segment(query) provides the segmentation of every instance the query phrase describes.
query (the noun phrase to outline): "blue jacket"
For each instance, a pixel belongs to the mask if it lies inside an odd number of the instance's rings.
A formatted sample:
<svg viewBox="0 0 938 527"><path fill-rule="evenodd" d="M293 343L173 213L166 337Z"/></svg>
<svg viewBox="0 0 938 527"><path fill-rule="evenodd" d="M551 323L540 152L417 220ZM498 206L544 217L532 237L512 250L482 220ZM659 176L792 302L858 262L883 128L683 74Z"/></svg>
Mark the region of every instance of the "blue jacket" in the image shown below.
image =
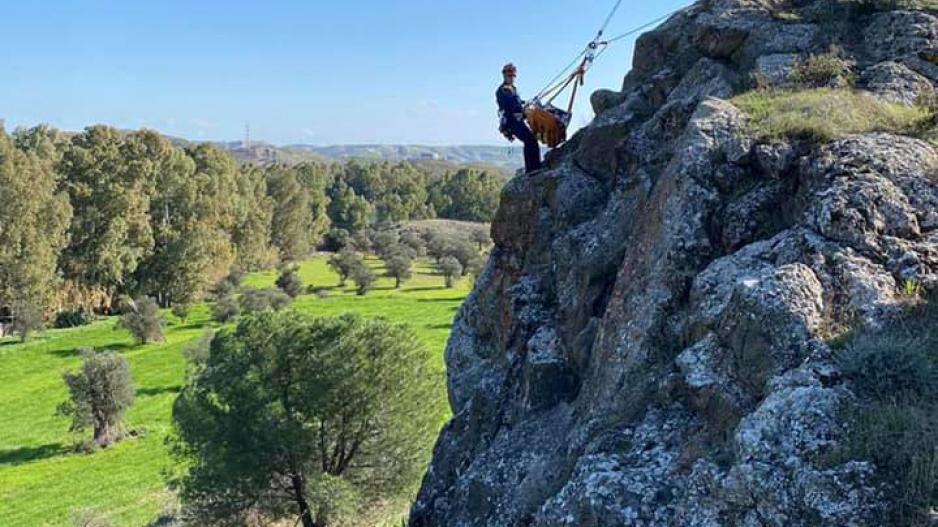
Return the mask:
<svg viewBox="0 0 938 527"><path fill-rule="evenodd" d="M522 122L524 119L524 103L517 93L517 88L508 84L503 84L497 89L496 97L499 108L507 120L515 122Z"/></svg>

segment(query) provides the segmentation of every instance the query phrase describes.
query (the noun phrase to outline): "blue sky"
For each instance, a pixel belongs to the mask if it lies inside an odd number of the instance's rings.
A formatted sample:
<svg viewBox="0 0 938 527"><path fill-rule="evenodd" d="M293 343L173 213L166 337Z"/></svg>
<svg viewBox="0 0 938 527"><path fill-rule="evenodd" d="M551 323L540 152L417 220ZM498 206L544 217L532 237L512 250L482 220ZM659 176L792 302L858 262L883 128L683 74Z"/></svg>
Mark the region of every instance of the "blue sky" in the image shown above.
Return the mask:
<svg viewBox="0 0 938 527"><path fill-rule="evenodd" d="M0 114L8 129L44 122L66 130L76 130L98 122L125 128L145 127L192 139L237 140L244 135L245 123L250 123L252 138L277 144L402 143L439 144L500 144L493 102L502 64L510 60L519 66L522 97L534 94L590 40L615 0L472 1L426 0L293 1L183 0L140 1L58 0L41 2L5 2L0 27L5 43L0 49ZM631 63L633 42L630 38L611 49L593 69L573 124L582 125L591 117L587 93L601 87L618 88ZM606 33L614 36L691 2L685 0L625 1Z"/></svg>

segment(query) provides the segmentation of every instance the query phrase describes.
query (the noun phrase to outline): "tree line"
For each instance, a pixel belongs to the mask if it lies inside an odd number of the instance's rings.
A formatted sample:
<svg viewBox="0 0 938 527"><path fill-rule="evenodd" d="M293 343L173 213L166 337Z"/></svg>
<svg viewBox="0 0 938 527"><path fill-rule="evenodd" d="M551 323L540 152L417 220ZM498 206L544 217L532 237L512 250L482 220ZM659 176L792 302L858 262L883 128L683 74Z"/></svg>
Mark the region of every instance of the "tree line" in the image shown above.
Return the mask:
<svg viewBox="0 0 938 527"><path fill-rule="evenodd" d="M52 309L110 311L118 295L153 297L161 308L197 302L207 289L236 269L248 271L302 259L317 247L339 249L358 233L371 227L418 219L439 218L488 222L494 213L504 176L498 172L405 162L306 163L294 166L239 166L226 152L210 144L179 147L154 131L123 132L107 126L94 126L76 134L65 134L43 125L10 133L0 130L0 317L26 321Z"/></svg>

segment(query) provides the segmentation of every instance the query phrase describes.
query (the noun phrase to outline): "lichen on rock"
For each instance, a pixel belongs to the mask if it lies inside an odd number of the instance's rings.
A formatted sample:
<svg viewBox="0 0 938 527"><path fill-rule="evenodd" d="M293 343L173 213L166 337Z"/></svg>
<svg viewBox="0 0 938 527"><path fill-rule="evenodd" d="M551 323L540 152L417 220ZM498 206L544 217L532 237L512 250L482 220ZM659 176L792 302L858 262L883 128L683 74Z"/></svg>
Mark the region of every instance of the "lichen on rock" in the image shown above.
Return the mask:
<svg viewBox="0 0 938 527"><path fill-rule="evenodd" d="M806 140L764 140L751 135L747 114L726 100L748 88L754 72L780 80L796 58L827 51L836 40L856 65L860 89L905 105L934 90L938 69L927 57L938 45L938 19L924 11L863 11L844 16L827 1L797 2L804 15L795 24L775 15L787 3L762 0L713 0L689 6L638 40L635 61L621 92L602 91L591 99L598 117L551 156L550 168L529 177L518 177L505 187L493 231L496 248L458 316L446 352L453 418L442 433L410 519L411 526L719 526L880 525L890 505L875 478L877 466L860 459L834 465L825 461L846 432L842 409L855 401L850 385L839 373L828 340L846 327L883 325L902 307L904 283L938 289L938 153L931 144L906 136L864 132L820 145Z"/></svg>

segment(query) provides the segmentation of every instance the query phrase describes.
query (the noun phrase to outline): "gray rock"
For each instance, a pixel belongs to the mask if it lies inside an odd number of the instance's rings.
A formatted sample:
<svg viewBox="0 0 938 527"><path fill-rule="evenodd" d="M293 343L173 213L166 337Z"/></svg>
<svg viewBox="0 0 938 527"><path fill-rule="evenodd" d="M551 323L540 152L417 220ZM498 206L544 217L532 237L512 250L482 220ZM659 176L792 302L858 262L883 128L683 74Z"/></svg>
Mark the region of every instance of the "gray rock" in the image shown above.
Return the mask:
<svg viewBox="0 0 938 527"><path fill-rule="evenodd" d="M756 82L763 87L780 87L788 84L795 66L800 57L796 54L788 53L773 53L775 54L764 55L759 57L756 62L756 66L753 72Z"/></svg>
<svg viewBox="0 0 938 527"><path fill-rule="evenodd" d="M602 91L592 98L598 117L553 156L551 168L530 177L516 177L505 187L492 231L496 247L456 320L445 355L453 418L441 435L409 522L413 526L747 526L881 525L890 506L877 484L876 467L862 459L840 464L819 462L842 443L845 427L842 410L857 402L837 371L826 341L832 329L859 322L879 326L902 305L901 287L908 280L938 289L938 154L930 144L906 137L876 133L853 136L825 145L766 143L748 133L748 116L725 100L745 87L745 76L754 70L775 71L780 79L791 56L826 50L836 37L861 67L863 85L882 97L907 103L938 79L927 51L935 48L935 18L920 11L897 11L793 25L771 17L779 2L760 0L713 0L692 5L638 40L634 67L619 92ZM808 12L823 13L819 2L798 2Z"/></svg>
<svg viewBox="0 0 938 527"><path fill-rule="evenodd" d="M764 174L773 178L780 178L791 166L795 157L795 153L791 145L784 143L771 143L769 144L760 144L754 147L755 157L759 168Z"/></svg>
<svg viewBox="0 0 938 527"><path fill-rule="evenodd" d="M624 102L624 97L622 93L610 90L598 90L592 94L590 100L592 108L595 114L599 115L612 108L616 107Z"/></svg>
<svg viewBox="0 0 938 527"><path fill-rule="evenodd" d="M728 98L733 95L736 76L734 72L724 65L707 58L703 58L692 67L677 86L672 90L668 97L667 102L680 101L686 103L694 103L707 97Z"/></svg>
<svg viewBox="0 0 938 527"><path fill-rule="evenodd" d="M888 61L895 60L908 55L914 55L938 46L938 18L922 12L912 11L892 11L874 15L871 21L864 29L864 34L866 45L866 50L876 61Z"/></svg>
<svg viewBox="0 0 938 527"><path fill-rule="evenodd" d="M923 96L934 93L934 87L929 79L917 73L904 65L894 62L888 61L876 65L864 71L861 80L865 87L885 100L909 105L914 104Z"/></svg>

